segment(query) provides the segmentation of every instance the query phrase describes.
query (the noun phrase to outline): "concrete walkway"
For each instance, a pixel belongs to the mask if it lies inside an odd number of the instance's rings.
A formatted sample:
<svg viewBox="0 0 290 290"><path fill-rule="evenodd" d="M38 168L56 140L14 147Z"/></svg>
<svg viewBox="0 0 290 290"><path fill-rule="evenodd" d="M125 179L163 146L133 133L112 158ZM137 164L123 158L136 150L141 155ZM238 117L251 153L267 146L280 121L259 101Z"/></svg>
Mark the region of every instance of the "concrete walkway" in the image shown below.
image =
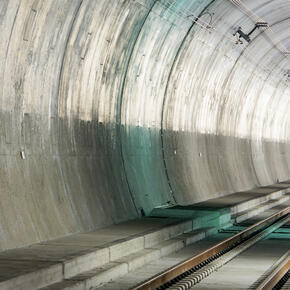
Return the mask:
<svg viewBox="0 0 290 290"><path fill-rule="evenodd" d="M206 222L202 225L195 219L155 217L148 217L136 220L129 221L87 233L76 234L22 248L6 251L0 253L0 290L68 289L78 289L82 290L96 287L121 277L153 261L158 260L217 232L218 228L206 226ZM223 208L229 208L234 219L247 215L243 210L247 208L249 212L257 212L280 204L289 199L290 182L257 189L208 201L191 207L191 209L212 209L216 207ZM220 222L218 226L225 226L229 224Z"/></svg>
<svg viewBox="0 0 290 290"><path fill-rule="evenodd" d="M169 239L170 237L179 235L184 232L192 230L192 221L181 222L179 219L147 218L138 220L130 221L115 225L92 232L72 235L43 243L36 244L23 248L11 250L0 253L0 289L7 290L24 289L30 290L35 289L59 282L67 278L74 276L80 272L86 271L109 263L136 252L148 248L154 244L154 241Z"/></svg>
<svg viewBox="0 0 290 290"><path fill-rule="evenodd" d="M195 286L198 289L247 289L260 279L263 274L289 249L289 240L285 234L273 233L267 239L262 241L258 244L244 252L242 255L237 257L217 271ZM177 252L165 256L148 264L143 267L125 275L117 280L92 289L96 290L127 290L132 288L138 284L163 271L193 256L198 254L234 234L238 233L225 230L186 247ZM255 223L281 209L281 204L265 211L255 217ZM284 204L284 207L290 206L290 200Z"/></svg>

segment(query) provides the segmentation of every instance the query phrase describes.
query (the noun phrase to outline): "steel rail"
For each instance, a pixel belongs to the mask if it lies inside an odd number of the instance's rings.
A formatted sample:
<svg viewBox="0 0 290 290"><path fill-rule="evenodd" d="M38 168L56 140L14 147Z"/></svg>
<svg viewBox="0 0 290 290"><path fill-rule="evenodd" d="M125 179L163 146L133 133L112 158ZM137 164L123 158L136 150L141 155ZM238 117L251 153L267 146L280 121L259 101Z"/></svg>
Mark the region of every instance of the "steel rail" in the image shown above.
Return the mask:
<svg viewBox="0 0 290 290"><path fill-rule="evenodd" d="M161 286L170 281L189 270L197 266L203 262L220 253L234 246L239 244L246 239L268 227L274 223L278 220L288 215L290 211L290 207L288 206L265 219L253 225L233 236L226 239L203 252L184 261L174 266L163 272L156 275L132 288L134 290L148 290L155 289Z"/></svg>
<svg viewBox="0 0 290 290"><path fill-rule="evenodd" d="M289 254L270 274L263 281L256 289L257 290L263 290L272 289L283 277L289 270L290 268L290 254Z"/></svg>

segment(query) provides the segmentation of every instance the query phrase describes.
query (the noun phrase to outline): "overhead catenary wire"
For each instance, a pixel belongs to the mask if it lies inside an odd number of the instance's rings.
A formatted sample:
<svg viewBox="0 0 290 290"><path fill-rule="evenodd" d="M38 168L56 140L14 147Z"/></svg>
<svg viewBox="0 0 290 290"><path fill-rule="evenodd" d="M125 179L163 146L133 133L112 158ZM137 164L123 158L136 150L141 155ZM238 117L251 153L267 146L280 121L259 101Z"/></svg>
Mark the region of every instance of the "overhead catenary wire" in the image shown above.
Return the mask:
<svg viewBox="0 0 290 290"><path fill-rule="evenodd" d="M179 3L175 0L164 0L170 3L170 7L173 7L184 13L185 12L190 14L186 16L192 16L196 19L192 20L197 24L203 27L204 29L209 30L209 29L218 33L218 32L215 27L214 28L211 24L204 21L197 16L191 11L185 7L181 8L176 6ZM237 7L245 14L256 23L259 22L263 22L267 23L265 20L256 14L244 5L243 4L240 0L230 0L230 2L234 4ZM268 36L273 44L285 57L289 57L290 53L282 44L276 43L272 40L272 39L268 34ZM268 30L274 33L274 32L270 26L268 26L264 31ZM223 35L231 41L234 42L233 39L228 36L224 34Z"/></svg>
<svg viewBox="0 0 290 290"><path fill-rule="evenodd" d="M170 6L166 7L174 13L178 15L178 13L180 13L185 17L188 19L189 16L193 16L195 18L191 20L191 21L195 23L201 27L209 32L214 32L226 38L231 42L234 44L236 44L235 40L233 40L232 36L227 35L224 33L219 31L209 23L206 22L201 20L201 16L199 17L197 16L188 9L182 7L178 7L175 5L179 4L174 0L162 0L165 2L169 4ZM177 10L176 11L172 9L174 8Z"/></svg>
<svg viewBox="0 0 290 290"><path fill-rule="evenodd" d="M206 22L201 20L200 18L190 11L182 7L177 7L178 3L174 0L161 0L160 4L161 3L164 3L163 2L169 5L167 8L168 9L174 13L176 14L180 13L183 18L187 20L195 23L199 26L211 32L214 28L210 26L210 24ZM193 19L189 19L192 15ZM186 12L189 11L189 13Z"/></svg>
<svg viewBox="0 0 290 290"><path fill-rule="evenodd" d="M263 18L259 16L253 11L249 8L240 0L228 0L234 5L239 8L238 9L249 17L252 21L257 22L259 21L267 23ZM272 37L275 33L271 27L272 26L268 26L268 27L264 32L273 45L285 58L285 59L289 60L290 56L290 52L283 44L276 41L274 41ZM281 72L282 70L282 75L285 75L285 69L280 67Z"/></svg>
<svg viewBox="0 0 290 290"><path fill-rule="evenodd" d="M249 8L240 0L228 0L232 3L237 7L253 21L256 22L263 22L268 23L263 18L259 16L253 11ZM275 43L267 31L271 32L273 34L275 33L271 27L269 25L268 27L265 31L269 38L273 44L273 45L277 47L277 48L285 57L289 57L290 55L290 53L284 45L279 43Z"/></svg>
<svg viewBox="0 0 290 290"><path fill-rule="evenodd" d="M175 0L161 0L160 3L166 5L166 8L174 14L179 17L182 17L184 20L193 22L199 26L203 29L211 33L213 32L216 33L225 38L229 41L234 44L236 44L236 43L231 34L228 35L220 31L210 23L207 22L201 19L202 15L200 16L195 15L191 10L185 7L180 6L178 2ZM252 55L249 51L245 50L247 49L239 46L241 53L251 62L253 62L253 59L256 59L256 57ZM262 69L268 72L273 70L270 67L266 65L261 63L257 63L258 66Z"/></svg>
<svg viewBox="0 0 290 290"><path fill-rule="evenodd" d="M163 0L166 2L171 3L173 3L169 5L173 5L174 3L174 7L175 7L180 10L183 10L187 16L193 16L194 18L194 20L192 20L198 24L202 24L206 27L215 30L215 28L210 25L211 24L201 19L202 14L201 16L198 16L193 13L193 12L185 7L177 7L176 5L180 4L175 0Z"/></svg>

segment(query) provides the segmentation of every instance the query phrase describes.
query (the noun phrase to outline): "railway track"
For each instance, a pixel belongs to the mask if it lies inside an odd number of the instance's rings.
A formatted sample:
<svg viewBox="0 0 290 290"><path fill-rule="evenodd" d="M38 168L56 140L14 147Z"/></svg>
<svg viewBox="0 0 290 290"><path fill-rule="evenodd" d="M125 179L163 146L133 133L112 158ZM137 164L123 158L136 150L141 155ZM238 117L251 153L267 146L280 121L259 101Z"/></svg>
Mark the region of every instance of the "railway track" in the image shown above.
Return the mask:
<svg viewBox="0 0 290 290"><path fill-rule="evenodd" d="M276 290L281 289L289 289L290 283L289 279L290 273L289 271L290 267L290 251L288 251L273 267L269 272L263 280L259 283L257 287L255 287L255 290L263 290L272 289Z"/></svg>
<svg viewBox="0 0 290 290"><path fill-rule="evenodd" d="M261 240L282 226L290 220L289 211L290 213L290 207L286 207L267 218L230 237L201 253L188 259L169 269L155 276L136 286L132 289L136 290L165 289L175 290L184 289L189 289L218 269ZM277 267L276 271L267 277L259 287L267 287L258 289L271 289L285 278L286 280L289 269L289 258Z"/></svg>
<svg viewBox="0 0 290 290"><path fill-rule="evenodd" d="M278 283L273 289L275 290L282 289L280 290L285 290L290 289L290 274L289 269L288 271L281 279Z"/></svg>

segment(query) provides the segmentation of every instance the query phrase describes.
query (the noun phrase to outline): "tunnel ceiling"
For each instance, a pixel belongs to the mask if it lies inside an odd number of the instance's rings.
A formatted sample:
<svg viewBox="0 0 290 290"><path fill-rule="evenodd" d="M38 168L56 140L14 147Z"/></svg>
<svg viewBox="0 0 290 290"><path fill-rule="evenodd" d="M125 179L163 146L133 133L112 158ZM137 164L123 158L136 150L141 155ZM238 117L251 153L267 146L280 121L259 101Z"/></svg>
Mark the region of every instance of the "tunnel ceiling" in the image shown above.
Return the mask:
<svg viewBox="0 0 290 290"><path fill-rule="evenodd" d="M226 194L290 179L289 115L289 83L287 75L289 66L290 33L289 26L290 4L288 0L267 1L263 0L212 0L84 0L42 1L0 0L0 99L1 103L0 118L0 251L73 233L87 231L149 213L156 206L167 204L189 204ZM247 34L258 22L266 22L270 27L257 29L251 36L251 42L236 43L237 38L233 35L239 27Z"/></svg>

